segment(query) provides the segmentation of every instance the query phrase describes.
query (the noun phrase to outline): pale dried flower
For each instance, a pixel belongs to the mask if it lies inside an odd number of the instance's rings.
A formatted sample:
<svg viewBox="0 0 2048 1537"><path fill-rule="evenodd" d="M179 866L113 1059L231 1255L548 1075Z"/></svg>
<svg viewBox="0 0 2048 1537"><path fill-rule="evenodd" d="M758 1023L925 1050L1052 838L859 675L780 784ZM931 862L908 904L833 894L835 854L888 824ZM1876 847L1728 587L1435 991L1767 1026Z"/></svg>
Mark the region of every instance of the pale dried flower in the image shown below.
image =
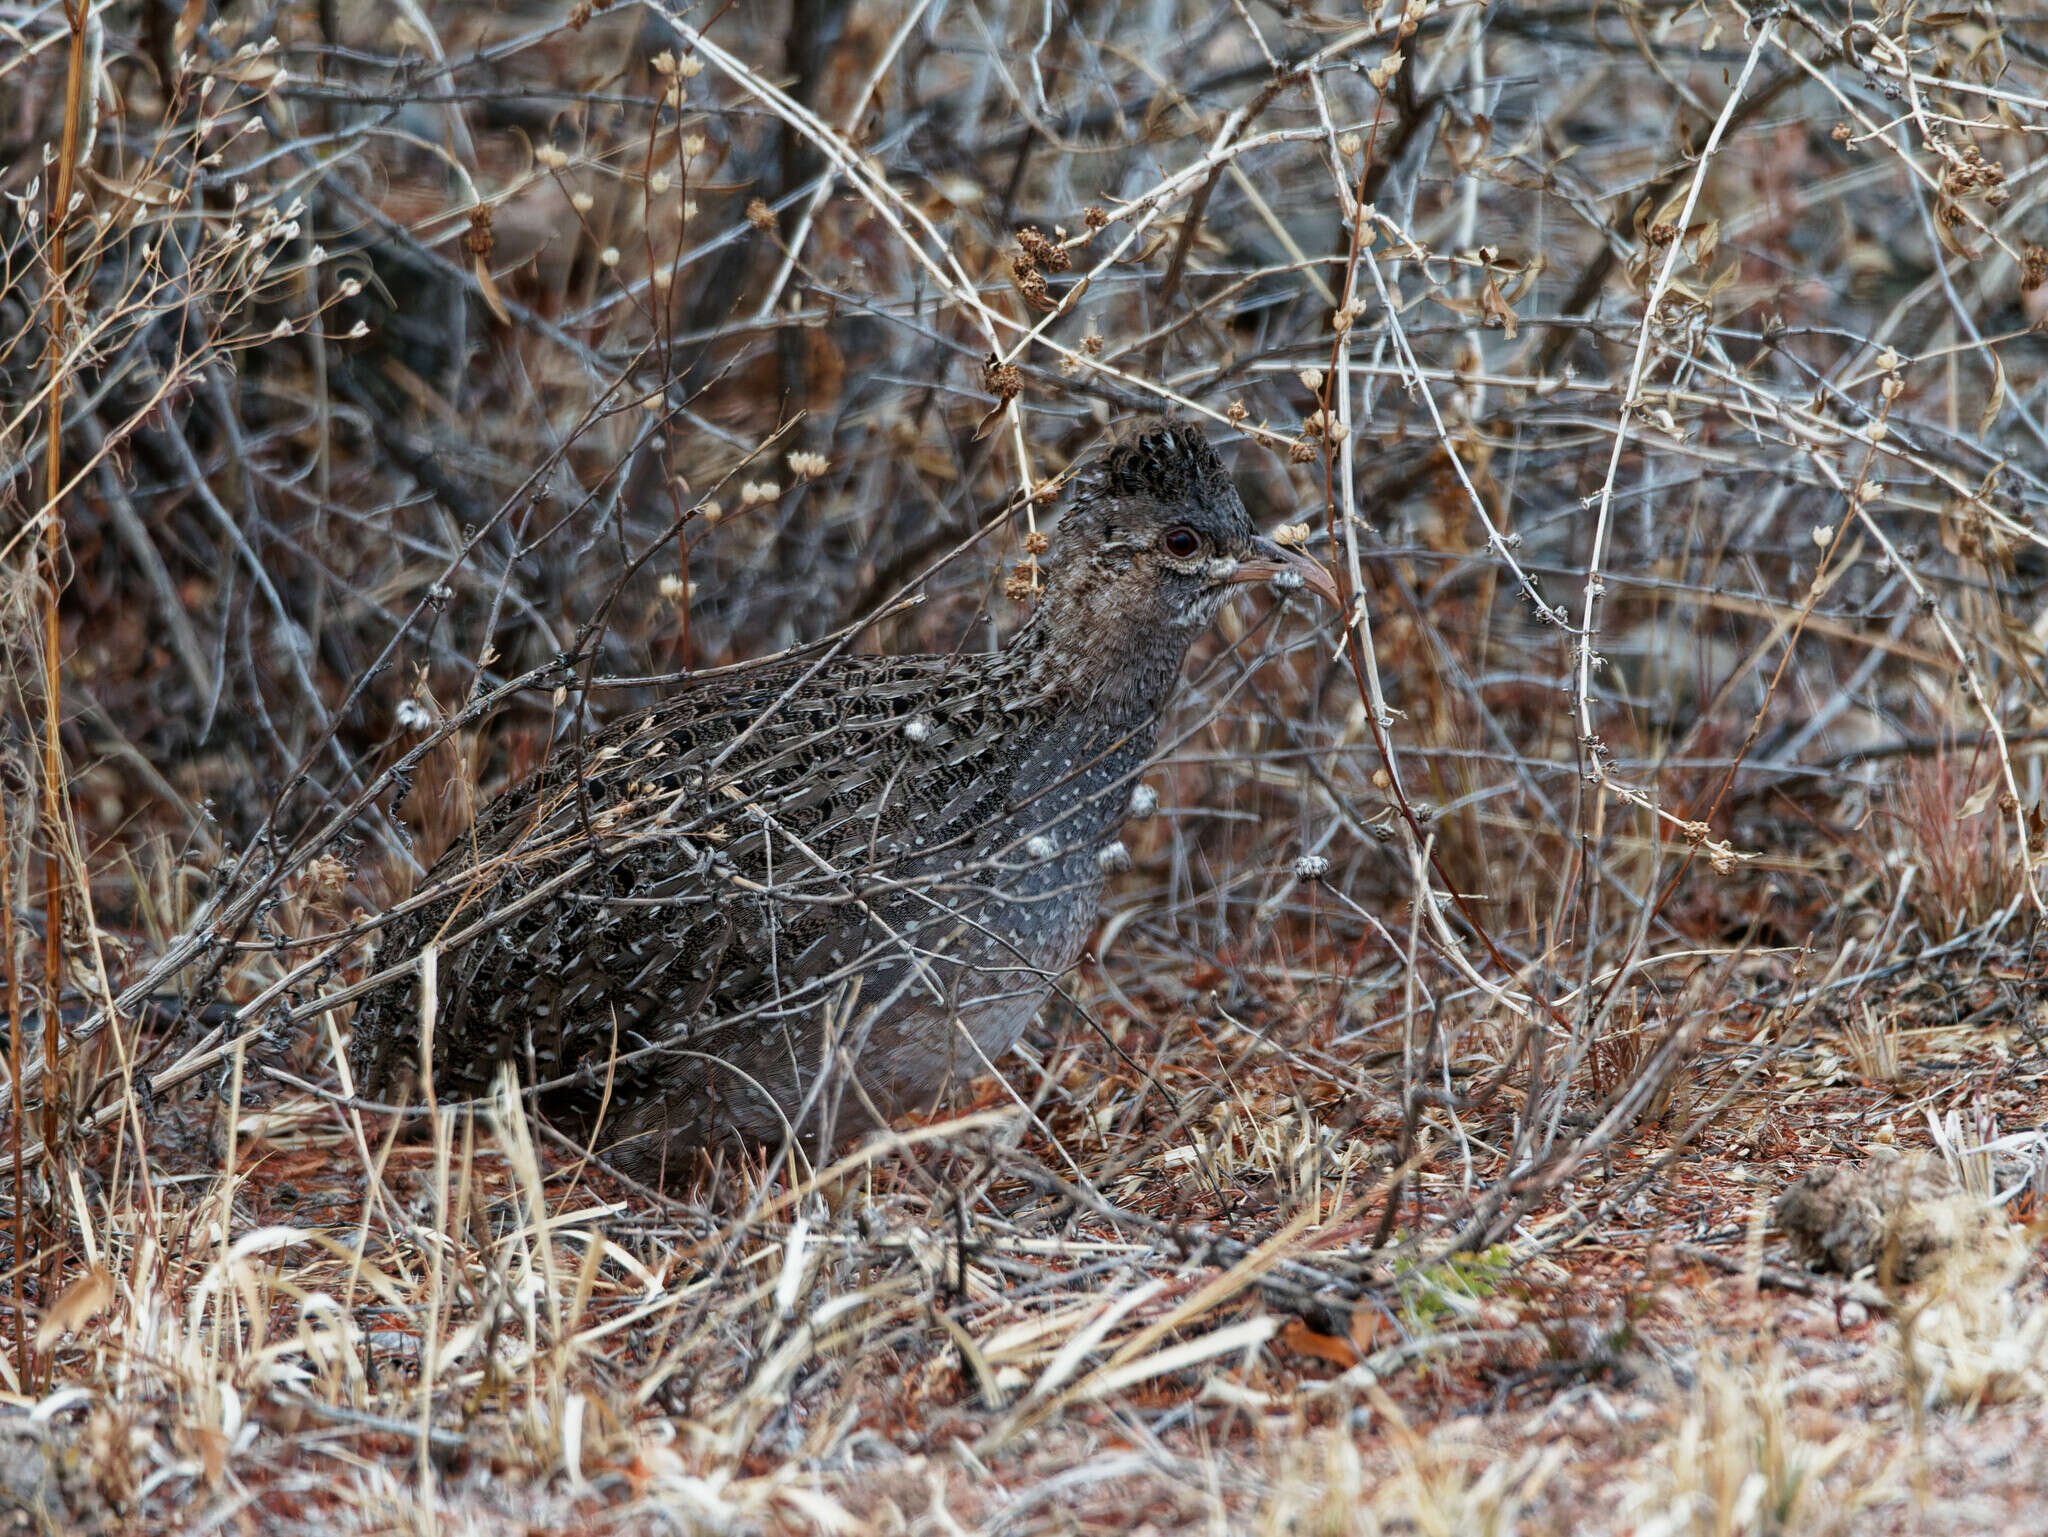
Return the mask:
<svg viewBox="0 0 2048 1537"><path fill-rule="evenodd" d="M345 890L351 877L350 867L345 860L330 851L318 856L307 865L303 873L302 882L303 889L316 899L330 901Z"/></svg>
<svg viewBox="0 0 2048 1537"><path fill-rule="evenodd" d="M824 454L810 451L793 451L786 455L786 461L792 473L800 479L814 478L823 475L828 469L828 459Z"/></svg>

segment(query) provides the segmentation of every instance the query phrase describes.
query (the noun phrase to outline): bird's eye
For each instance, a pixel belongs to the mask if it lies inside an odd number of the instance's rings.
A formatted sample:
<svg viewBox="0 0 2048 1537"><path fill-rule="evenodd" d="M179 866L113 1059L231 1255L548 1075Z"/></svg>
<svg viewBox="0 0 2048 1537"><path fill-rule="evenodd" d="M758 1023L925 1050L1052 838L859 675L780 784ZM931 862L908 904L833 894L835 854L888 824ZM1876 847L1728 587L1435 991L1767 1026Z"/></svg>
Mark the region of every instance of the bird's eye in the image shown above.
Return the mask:
<svg viewBox="0 0 2048 1537"><path fill-rule="evenodd" d="M1161 545L1167 554L1176 559L1192 559L1200 553L1203 542L1201 536L1191 527L1180 525L1169 529L1162 538Z"/></svg>

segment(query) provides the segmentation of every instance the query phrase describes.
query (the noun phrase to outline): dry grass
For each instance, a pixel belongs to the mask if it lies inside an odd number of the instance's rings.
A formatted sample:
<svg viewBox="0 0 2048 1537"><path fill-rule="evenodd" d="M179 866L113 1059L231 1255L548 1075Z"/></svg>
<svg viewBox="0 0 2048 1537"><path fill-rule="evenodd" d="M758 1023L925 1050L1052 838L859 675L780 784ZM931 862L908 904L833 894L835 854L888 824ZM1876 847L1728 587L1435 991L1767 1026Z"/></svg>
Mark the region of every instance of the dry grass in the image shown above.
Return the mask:
<svg viewBox="0 0 2048 1537"><path fill-rule="evenodd" d="M26 1530L643 1530L1791 1533L2039 1528L2048 1522L2037 1207L2047 1106L2047 639L2048 23L2021 7L1117 4L800 0L758 5L0 6L0 633L9 706L0 756L8 1041L0 1321L0 1494ZM634 1189L529 1121L516 1093L398 1121L352 1098L339 1049L385 913L494 790L679 673L833 641L882 650L984 648L1015 624L1041 576L1033 535L1104 420L1162 402L1209 420L1260 523L1297 524L1362 602L1342 621L1248 603L1201 649L1091 954L1016 1053L950 1112L811 1167L733 1164L689 1190ZM1791 1267L1763 1217L1790 1174L1877 1148L1930 1148L2015 1220L1965 1266L1903 1291Z"/></svg>

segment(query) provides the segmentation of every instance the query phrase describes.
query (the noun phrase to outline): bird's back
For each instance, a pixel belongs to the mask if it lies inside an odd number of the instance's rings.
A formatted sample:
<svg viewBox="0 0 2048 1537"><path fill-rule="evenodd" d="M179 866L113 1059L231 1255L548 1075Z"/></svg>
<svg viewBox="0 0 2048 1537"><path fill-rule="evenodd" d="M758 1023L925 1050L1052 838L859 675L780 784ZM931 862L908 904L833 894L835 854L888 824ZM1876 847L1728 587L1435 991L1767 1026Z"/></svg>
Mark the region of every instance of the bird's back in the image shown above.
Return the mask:
<svg viewBox="0 0 2048 1537"><path fill-rule="evenodd" d="M380 965L438 945L432 1065L443 1098L483 1093L502 1060L582 1122L605 1110L614 1128L659 1144L709 1142L723 1129L773 1137L837 1038L859 1062L864 1094L885 1111L981 1064L956 1060L970 1037L988 1055L1004 1049L1083 941L1101 885L1096 853L1127 799L1127 780L1150 752L1151 731L1081 731L1023 688L998 656L848 657L705 681L603 730L491 804L427 877L431 899L387 928ZM419 989L409 976L368 996L358 1008L352 1054L360 1092L376 1097L419 1059Z"/></svg>

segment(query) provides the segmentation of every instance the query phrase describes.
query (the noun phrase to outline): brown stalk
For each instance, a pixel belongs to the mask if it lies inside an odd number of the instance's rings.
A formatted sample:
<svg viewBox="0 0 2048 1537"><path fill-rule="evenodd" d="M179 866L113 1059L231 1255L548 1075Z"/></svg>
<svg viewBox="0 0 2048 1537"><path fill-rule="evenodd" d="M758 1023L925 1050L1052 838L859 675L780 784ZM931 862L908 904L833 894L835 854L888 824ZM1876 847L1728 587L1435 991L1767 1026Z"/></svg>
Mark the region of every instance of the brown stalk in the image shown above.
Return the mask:
<svg viewBox="0 0 2048 1537"><path fill-rule="evenodd" d="M60 647L59 602L64 544L61 512L64 339L71 319L66 291L69 219L79 138L85 53L86 0L64 0L69 39L61 145L50 207L49 315L46 334L47 386L43 567L44 584L43 687L44 696L43 795L46 940L45 949L43 1141L54 1157L60 1117L57 1083L51 1072L60 1051L58 1002L62 984L64 900L60 846L63 835L63 765L60 740ZM15 1159L19 1164L22 1123L19 1104L21 1065L18 1027L15 1033ZM19 1023L18 983L12 966L11 919L7 932L11 1015ZM21 1259L20 1183L17 1171L17 1267ZM63 1263L61 1235L49 1262L50 1274ZM17 1304L17 1327L23 1315Z"/></svg>
<svg viewBox="0 0 2048 1537"><path fill-rule="evenodd" d="M11 845L7 829L4 798L0 798L0 967L4 967L9 1032L13 1181L13 1270L18 1380L27 1383L30 1361L25 1285L26 1203L21 1199L23 1168L22 1141L25 1122L23 1034L19 1026L23 1014L12 895Z"/></svg>

